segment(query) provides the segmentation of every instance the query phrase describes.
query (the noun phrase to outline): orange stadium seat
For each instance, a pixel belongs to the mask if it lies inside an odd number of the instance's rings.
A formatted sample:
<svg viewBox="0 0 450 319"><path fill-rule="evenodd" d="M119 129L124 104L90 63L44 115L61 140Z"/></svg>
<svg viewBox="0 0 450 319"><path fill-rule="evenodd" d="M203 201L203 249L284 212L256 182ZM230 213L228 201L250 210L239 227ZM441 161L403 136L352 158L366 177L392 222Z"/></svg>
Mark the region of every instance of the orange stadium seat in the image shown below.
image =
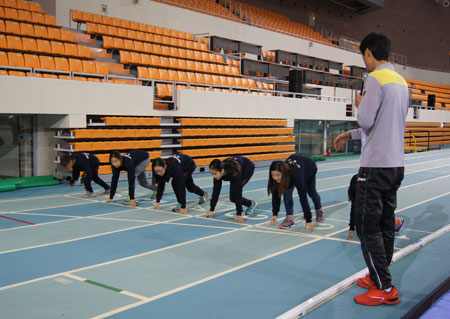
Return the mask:
<svg viewBox="0 0 450 319"><path fill-rule="evenodd" d="M65 55L67 56L71 56L75 57L78 56L78 48L76 44L70 43L64 43L64 47Z"/></svg>
<svg viewBox="0 0 450 319"><path fill-rule="evenodd" d="M71 72L78 72L82 73L83 71L83 66L81 60L77 59L69 58L69 68Z"/></svg>
<svg viewBox="0 0 450 319"><path fill-rule="evenodd" d="M62 42L56 41L51 41L51 49L52 55L64 55L65 53L64 44Z"/></svg>
<svg viewBox="0 0 450 319"><path fill-rule="evenodd" d="M3 51L0 51L0 65L4 66L8 66L8 60L7 53Z"/></svg>
<svg viewBox="0 0 450 319"><path fill-rule="evenodd" d="M55 70L55 67L54 58L49 56L39 56L40 62L40 66L42 69Z"/></svg>
<svg viewBox="0 0 450 319"><path fill-rule="evenodd" d="M23 56L21 53L11 52L9 52L7 53L8 57L9 66L21 67L25 67L25 64Z"/></svg>
<svg viewBox="0 0 450 319"><path fill-rule="evenodd" d="M31 14L32 18L32 22L37 24L41 24L43 25L45 24L45 20L44 15L38 12L32 12Z"/></svg>
<svg viewBox="0 0 450 319"><path fill-rule="evenodd" d="M61 29L61 40L67 42L74 42L73 37L73 33L71 31L67 30Z"/></svg>
<svg viewBox="0 0 450 319"><path fill-rule="evenodd" d="M83 72L86 73L95 74L96 72L96 66L94 61L83 60L82 62L83 68Z"/></svg>
<svg viewBox="0 0 450 319"><path fill-rule="evenodd" d="M96 73L99 74L108 75L109 71L108 70L108 65L106 63L97 61L95 62L96 66Z"/></svg>
<svg viewBox="0 0 450 319"><path fill-rule="evenodd" d="M37 52L37 47L36 40L31 38L22 38L22 45L23 51L33 52Z"/></svg>
<svg viewBox="0 0 450 319"><path fill-rule="evenodd" d="M26 36L35 37L35 33L34 28L32 24L24 23L20 23L20 32L22 36Z"/></svg>
<svg viewBox="0 0 450 319"><path fill-rule="evenodd" d="M22 47L22 42L20 37L14 36L8 36L10 35L6 36L8 49L21 51L23 46Z"/></svg>
<svg viewBox="0 0 450 319"><path fill-rule="evenodd" d="M89 47L82 45L77 45L77 54L79 57L86 58L90 58L90 52Z"/></svg>
<svg viewBox="0 0 450 319"><path fill-rule="evenodd" d="M41 12L42 12L42 8L40 3L34 2L29 2L30 11Z"/></svg>
<svg viewBox="0 0 450 319"><path fill-rule="evenodd" d="M57 26L56 17L48 14L45 14L44 17L44 21L46 25Z"/></svg>
<svg viewBox="0 0 450 319"><path fill-rule="evenodd" d="M7 33L19 35L21 34L20 28L20 24L18 22L14 21L5 20L5 32Z"/></svg>
<svg viewBox="0 0 450 319"><path fill-rule="evenodd" d="M69 67L69 63L67 59L68 58L55 57L54 60L55 65L55 69L59 71L70 71Z"/></svg>
<svg viewBox="0 0 450 319"><path fill-rule="evenodd" d="M47 40L38 39L36 40L37 46L37 51L41 53L52 54L52 51L50 42Z"/></svg>
<svg viewBox="0 0 450 319"><path fill-rule="evenodd" d="M0 49L7 49L8 47L7 41L5 35L1 34L0 35Z"/></svg>
<svg viewBox="0 0 450 319"><path fill-rule="evenodd" d="M38 25L34 25L34 29L35 37L40 38L48 38L48 32L46 27L44 26Z"/></svg>
<svg viewBox="0 0 450 319"><path fill-rule="evenodd" d="M22 10L26 10L28 11L30 10L30 6L28 1L21 0L17 0L17 8Z"/></svg>
<svg viewBox="0 0 450 319"><path fill-rule="evenodd" d="M5 7L4 10L4 16L6 19L15 20L19 20L19 15L17 10L12 8L9 8Z"/></svg>
<svg viewBox="0 0 450 319"><path fill-rule="evenodd" d="M48 36L50 39L57 40L61 40L61 34L60 29L55 28L51 27L48 27L47 30Z"/></svg>

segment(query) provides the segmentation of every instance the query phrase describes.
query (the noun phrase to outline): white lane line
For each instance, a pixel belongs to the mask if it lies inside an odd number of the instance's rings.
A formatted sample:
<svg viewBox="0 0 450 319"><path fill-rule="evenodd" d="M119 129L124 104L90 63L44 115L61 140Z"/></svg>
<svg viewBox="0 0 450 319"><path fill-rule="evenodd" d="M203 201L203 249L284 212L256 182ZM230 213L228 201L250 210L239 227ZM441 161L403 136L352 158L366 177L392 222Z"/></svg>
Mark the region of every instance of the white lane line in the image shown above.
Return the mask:
<svg viewBox="0 0 450 319"><path fill-rule="evenodd" d="M26 281L13 284L6 286L0 287L0 291L1 291L32 283L47 279L53 278L64 275L83 271L96 268L101 267L120 262L130 260L149 255L174 248L184 246L193 243L232 233L240 230L241 228L231 230L216 234L187 241L157 249L131 256L125 257L118 259L93 265L83 267L65 272L62 272L55 274L37 278Z"/></svg>
<svg viewBox="0 0 450 319"><path fill-rule="evenodd" d="M428 199L406 207L396 210L396 213L398 213L408 209L419 205L422 204L429 202L442 197L450 195L450 192L445 193Z"/></svg>
<svg viewBox="0 0 450 319"><path fill-rule="evenodd" d="M124 290L121 290L119 289L118 293L129 296L136 299L140 300L144 300L148 298L141 295ZM67 273L64 274L64 276L81 282L86 282L88 279L77 276L73 274Z"/></svg>
<svg viewBox="0 0 450 319"><path fill-rule="evenodd" d="M294 246L272 254L259 258L224 271L193 282L179 287L157 295L150 298L145 299L137 303L118 308L108 312L92 317L90 319L101 319L121 312L153 301L198 285L212 280L252 265L260 262L277 256L310 244L315 242L321 240L320 238L316 239L313 239L310 241L300 244Z"/></svg>
<svg viewBox="0 0 450 319"><path fill-rule="evenodd" d="M99 233L87 236L79 237L61 241L32 246L31 246L3 251L0 251L0 254L4 254L14 252L27 250L55 245L87 239L121 232L136 229L147 227L155 226L161 224L169 223L171 221L175 221L188 218L184 216L182 217L171 220L158 222L152 222L148 221L148 224L125 228L107 232Z"/></svg>
<svg viewBox="0 0 450 319"><path fill-rule="evenodd" d="M61 220L44 223L43 223L32 225L21 226L17 227L4 229L0 229L0 232L3 232L16 230L21 229L28 228L36 226L47 225L52 224L65 222L70 221L72 221L85 218L86 217L73 217L75 218L70 218Z"/></svg>
<svg viewBox="0 0 450 319"><path fill-rule="evenodd" d="M70 193L64 193L52 195L34 196L25 198L3 199L0 200L0 203L32 200L60 197L68 195L81 195L85 192L72 192ZM317 163L317 167L337 166L331 170L337 170L341 169L350 168L354 166L343 167L339 167L340 164L346 164L355 162L355 163L359 164L360 160L359 159L354 160L334 162L330 163ZM405 154L405 159L409 161L409 156L412 159L420 159L450 154L450 152L440 150L438 154L430 154L419 156L416 154ZM259 166L255 172L255 175L262 173L267 174L267 170L260 169ZM443 159L437 159L432 161L415 163L404 165L406 166L410 165L423 164L435 161L441 160ZM121 186L116 188L119 191L128 189L128 186ZM211 180L211 177L201 177L194 180ZM322 171L330 171L328 170L319 170Z"/></svg>

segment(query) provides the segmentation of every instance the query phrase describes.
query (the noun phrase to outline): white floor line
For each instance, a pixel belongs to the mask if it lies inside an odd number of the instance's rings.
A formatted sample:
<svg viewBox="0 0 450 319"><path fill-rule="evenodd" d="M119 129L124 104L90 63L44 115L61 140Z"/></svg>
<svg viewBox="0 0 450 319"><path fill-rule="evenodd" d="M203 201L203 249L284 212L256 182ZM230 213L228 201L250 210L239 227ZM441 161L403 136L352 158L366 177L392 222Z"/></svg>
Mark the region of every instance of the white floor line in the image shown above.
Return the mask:
<svg viewBox="0 0 450 319"><path fill-rule="evenodd" d="M0 291L3 290L18 286L23 285L27 283L38 281L49 278L53 278L62 274L64 274L62 272L61 274L57 274L39 278L25 282L3 287L0 287ZM75 272L84 270L98 267L103 266L107 264L114 263L125 260L137 258L139 256L131 256L123 259L113 261L106 263L89 266L82 269L75 270L69 271L71 272ZM228 233L238 231L244 229L242 228L238 228L225 233ZM176 245L175 246L179 246L183 245L188 244L188 242L184 242ZM167 247L161 249L163 250L173 248L174 246L170 246L172 247ZM143 254L149 254L154 253L157 251L153 251L149 252ZM204 237L196 240L195 241L207 239ZM215 235L220 235L225 234L223 233L219 234ZM319 239L315 239L314 241L321 240ZM420 204L420 203L417 204L413 206L416 206ZM407 207L411 209L412 206ZM441 195L440 197L444 196L445 195ZM260 223L262 224L266 223L265 221L264 223ZM164 222L167 223L168 221ZM181 288L176 288L179 289Z"/></svg>
<svg viewBox="0 0 450 319"><path fill-rule="evenodd" d="M346 278L340 282L334 285L309 299L275 318L278 319L294 319L304 315L309 311L329 300L335 297L353 285L357 279L362 277L368 273L367 267L364 269ZM408 246L401 249L394 254L392 261L393 264L400 259L403 258L416 250L431 242L450 231L450 225L447 225L433 233Z"/></svg>
<svg viewBox="0 0 450 319"><path fill-rule="evenodd" d="M49 198L60 197L68 195L81 195L85 193L84 191L72 191L74 192L50 195L36 196L24 198L4 199L0 201L0 203L9 202L22 201L42 199ZM405 159L409 159L410 156L412 160L413 159L420 159L439 156L449 154L450 152L444 150L440 150L438 154L432 153L420 156L417 156L417 154L405 154ZM359 158L354 160L336 162L328 163L317 163L319 168L319 172L329 170L320 170L321 167L334 166L338 166L341 164L346 164L356 162L354 163L359 164L360 160ZM255 171L255 175L258 174L267 174L268 171L257 168L257 171ZM405 166L426 163L434 161L443 160L441 159L431 160L433 161L414 163L405 165ZM210 180L213 178L208 176L208 177L197 178L194 180ZM343 169L353 167L353 166L343 167L333 167L332 171L333 170ZM128 189L128 186L121 186L116 189L119 191Z"/></svg>
<svg viewBox="0 0 450 319"><path fill-rule="evenodd" d="M80 272L87 270L105 266L116 263L120 262L134 259L167 250L187 245L193 243L232 233L241 229L239 228L216 234L187 241L157 249L139 254L118 259L93 265L87 266L72 270L55 274L37 278L30 280L13 284L6 286L0 287L0 291L1 291L32 283L44 280L49 279L68 274Z"/></svg>
<svg viewBox="0 0 450 319"><path fill-rule="evenodd" d="M101 216L105 215L116 214L130 211L135 209L133 208L134 209L125 210L117 212L104 213L95 215L87 216L80 216L62 215L46 214L24 213L7 213L10 214L28 215L43 216L47 216L64 217L68 217L68 218L56 221L49 222L36 224L34 225L29 225L11 228L5 229L0 229L0 231L13 231L18 229L34 227L39 227L51 224L58 223L68 222L79 219L86 219L90 217Z"/></svg>
<svg viewBox="0 0 450 319"><path fill-rule="evenodd" d="M71 204L61 205L49 207L35 208L22 210L14 211L4 211L0 213L4 213L2 214L10 213L20 213L32 211L41 210L45 210L59 208L75 206L84 205L89 204L86 202L81 202L83 203L79 203Z"/></svg>
<svg viewBox="0 0 450 319"><path fill-rule="evenodd" d="M223 276L225 275L244 268L260 262L277 256L304 246L320 240L321 239L313 239L310 241L305 243L299 244L294 246L272 254L254 260L232 268L227 270L205 278L193 282L171 290L146 299L138 303L133 304L118 308L109 312L101 314L97 316L91 317L91 319L100 319L105 318L129 309L134 308L137 306L142 305L167 296L187 289Z"/></svg>
<svg viewBox="0 0 450 319"><path fill-rule="evenodd" d="M75 238L70 239L61 241L43 244L39 245L13 249L5 251L0 251L0 254L4 254L14 252L27 250L55 245L71 242L81 240L107 235L120 232L146 227L155 226L161 224L170 223L168 222L184 219L188 217L180 217L180 218L172 220L165 221L159 222L154 222L148 221L148 225L142 225L131 227L121 229L107 232L94 234L92 235Z"/></svg>
<svg viewBox="0 0 450 319"><path fill-rule="evenodd" d="M426 203L439 198L450 195L450 192L449 192L439 195L436 196L420 202L403 208L399 209L396 210L396 213L398 213L413 207L417 206L421 204Z"/></svg>
<svg viewBox="0 0 450 319"><path fill-rule="evenodd" d="M124 290L119 291L120 294L126 295L139 300L144 300L148 298L141 295ZM78 281L83 282L87 281L88 279L77 276L69 273L65 273L64 276Z"/></svg>
<svg viewBox="0 0 450 319"><path fill-rule="evenodd" d="M86 217L73 217L75 218L70 218L61 220L44 223L37 224L33 225L28 225L11 228L4 229L0 229L0 232L10 231L27 228L44 225L54 224L63 222L72 221L80 219L84 219Z"/></svg>

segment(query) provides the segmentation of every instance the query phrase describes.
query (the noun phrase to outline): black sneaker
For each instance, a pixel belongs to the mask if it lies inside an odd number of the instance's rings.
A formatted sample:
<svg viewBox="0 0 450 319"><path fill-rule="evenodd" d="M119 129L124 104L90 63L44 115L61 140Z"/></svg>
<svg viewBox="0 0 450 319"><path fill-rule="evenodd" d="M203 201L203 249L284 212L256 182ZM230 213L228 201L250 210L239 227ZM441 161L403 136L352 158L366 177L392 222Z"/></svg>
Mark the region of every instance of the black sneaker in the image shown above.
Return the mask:
<svg viewBox="0 0 450 319"><path fill-rule="evenodd" d="M289 228L294 227L295 224L294 219L294 218L289 217L291 218L286 217L282 223L281 223L279 227L282 229L286 229Z"/></svg>

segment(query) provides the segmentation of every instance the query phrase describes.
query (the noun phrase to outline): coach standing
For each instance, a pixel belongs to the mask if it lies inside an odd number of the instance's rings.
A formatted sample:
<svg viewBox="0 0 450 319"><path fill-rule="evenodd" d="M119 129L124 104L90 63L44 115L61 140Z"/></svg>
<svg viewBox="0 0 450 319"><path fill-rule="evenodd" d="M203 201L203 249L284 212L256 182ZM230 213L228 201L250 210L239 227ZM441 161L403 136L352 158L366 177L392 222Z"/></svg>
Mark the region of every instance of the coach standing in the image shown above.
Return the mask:
<svg viewBox="0 0 450 319"><path fill-rule="evenodd" d="M376 33L371 33L364 38L360 45L360 49L367 69L370 73L366 80L363 94L356 97L355 103L358 108L357 120L360 128L341 133L334 141L335 149L340 149L349 139L362 139L362 150L359 173L356 189L356 205L355 220L356 230L361 243L363 255L369 270L369 275L358 280L358 285L369 290L364 294L355 296L355 302L365 305L396 304L400 301L397 288L392 285L389 268L393 255L394 248L396 195L404 175L404 137L405 125L409 102L408 86L404 78L394 71L393 65L388 62L390 50L390 41L386 36Z"/></svg>

